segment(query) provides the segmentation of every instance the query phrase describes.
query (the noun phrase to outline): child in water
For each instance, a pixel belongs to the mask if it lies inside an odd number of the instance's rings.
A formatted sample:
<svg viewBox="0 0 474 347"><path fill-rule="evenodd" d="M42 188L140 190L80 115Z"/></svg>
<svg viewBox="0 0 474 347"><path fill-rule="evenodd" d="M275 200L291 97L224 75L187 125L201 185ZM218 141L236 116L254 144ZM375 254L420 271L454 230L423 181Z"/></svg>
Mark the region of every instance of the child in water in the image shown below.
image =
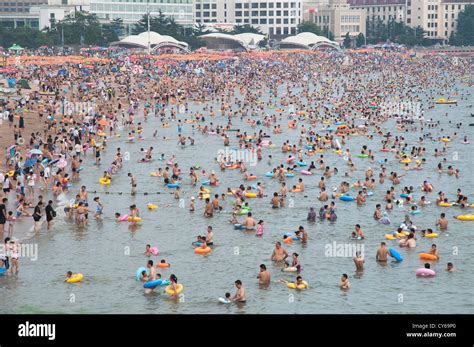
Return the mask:
<svg viewBox="0 0 474 347"><path fill-rule="evenodd" d="M263 236L264 230L263 224L263 220L260 220L258 223L257 229L256 232L256 236Z"/></svg>
<svg viewBox="0 0 474 347"><path fill-rule="evenodd" d="M231 303L231 295L228 291L227 293L226 291L224 300L221 301L224 303Z"/></svg>
<svg viewBox="0 0 474 347"><path fill-rule="evenodd" d="M66 281L69 280L72 276L72 272L70 271L68 271L66 275L66 277L64 281L64 282L68 282Z"/></svg>

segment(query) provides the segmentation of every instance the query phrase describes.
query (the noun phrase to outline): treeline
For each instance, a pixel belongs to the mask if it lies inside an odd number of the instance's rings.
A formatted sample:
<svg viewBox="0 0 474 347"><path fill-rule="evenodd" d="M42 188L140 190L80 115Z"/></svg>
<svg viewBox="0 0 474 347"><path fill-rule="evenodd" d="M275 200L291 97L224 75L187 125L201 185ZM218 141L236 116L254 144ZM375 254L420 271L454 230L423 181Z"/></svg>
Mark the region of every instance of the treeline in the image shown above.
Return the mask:
<svg viewBox="0 0 474 347"><path fill-rule="evenodd" d="M40 30L24 27L13 29L0 27L0 46L9 47L15 43L23 47L35 49L42 46L75 45L82 45L107 46L111 43L128 34L122 19L115 19L106 24L101 23L95 14L84 12L76 12L74 16L67 16L63 21L51 21L51 27ZM410 46L419 45L424 46L431 45L438 42L427 38L426 33L421 27L413 28L407 26L403 23L394 20L384 23L380 20L374 21L368 19L366 25L367 38L361 35L350 43L347 37L344 43L345 46L360 46L366 43L373 44L389 41ZM150 30L154 31L163 35L167 35L188 43L191 49L197 49L205 44L198 37L209 32L204 24L199 23L192 27L186 27L176 22L174 18L165 16L161 12L156 16L150 16ZM450 37L449 43L453 45L474 45L474 5L469 5L459 16L457 24L457 32ZM320 29L315 23L305 22L298 25L298 32L308 31L334 40L333 34L329 31ZM131 34L137 34L148 30L148 19L145 15L129 30ZM246 32L261 33L260 29L248 25L234 26L233 31L225 33L236 34ZM267 40L263 40L262 46L267 45Z"/></svg>

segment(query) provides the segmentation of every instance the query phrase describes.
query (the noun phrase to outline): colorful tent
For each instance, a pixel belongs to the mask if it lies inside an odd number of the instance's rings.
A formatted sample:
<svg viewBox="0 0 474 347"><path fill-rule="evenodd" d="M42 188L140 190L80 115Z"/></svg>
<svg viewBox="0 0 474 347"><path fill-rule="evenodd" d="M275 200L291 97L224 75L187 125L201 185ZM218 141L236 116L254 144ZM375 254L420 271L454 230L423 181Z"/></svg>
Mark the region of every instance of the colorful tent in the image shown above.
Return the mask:
<svg viewBox="0 0 474 347"><path fill-rule="evenodd" d="M25 49L23 48L15 43L16 44L14 44L10 47L7 49L15 51L21 51Z"/></svg>

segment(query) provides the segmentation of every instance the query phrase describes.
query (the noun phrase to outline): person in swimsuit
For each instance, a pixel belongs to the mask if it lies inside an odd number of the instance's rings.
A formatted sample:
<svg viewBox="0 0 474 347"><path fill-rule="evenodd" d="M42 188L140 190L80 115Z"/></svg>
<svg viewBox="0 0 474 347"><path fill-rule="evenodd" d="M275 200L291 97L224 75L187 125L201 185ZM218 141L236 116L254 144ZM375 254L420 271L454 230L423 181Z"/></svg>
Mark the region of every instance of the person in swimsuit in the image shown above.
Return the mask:
<svg viewBox="0 0 474 347"><path fill-rule="evenodd" d="M94 215L94 218L97 219L102 219L101 215L103 214L103 208L104 206L100 200L100 198L98 197L96 197L93 199L95 203L96 201L97 206L96 207L96 211Z"/></svg>

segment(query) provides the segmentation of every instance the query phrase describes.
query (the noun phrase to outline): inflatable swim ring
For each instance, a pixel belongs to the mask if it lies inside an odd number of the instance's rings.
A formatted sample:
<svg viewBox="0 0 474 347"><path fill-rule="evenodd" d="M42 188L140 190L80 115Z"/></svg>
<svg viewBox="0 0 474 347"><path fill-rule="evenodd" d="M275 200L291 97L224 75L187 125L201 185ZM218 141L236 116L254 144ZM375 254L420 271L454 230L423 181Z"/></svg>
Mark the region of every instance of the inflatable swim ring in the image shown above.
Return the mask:
<svg viewBox="0 0 474 347"><path fill-rule="evenodd" d="M308 283L306 281L302 281L302 283L298 285L295 283L288 283L287 286L290 289L306 290L308 287Z"/></svg>
<svg viewBox="0 0 474 347"><path fill-rule="evenodd" d="M398 262L399 262L403 261L403 257L397 252L394 249L390 248L389 249L390 256L391 256Z"/></svg>
<svg viewBox="0 0 474 347"><path fill-rule="evenodd" d="M141 267L137 269L136 274L136 280L139 281L141 280L142 276L142 272L145 271L149 276L149 271L148 269L144 267Z"/></svg>
<svg viewBox="0 0 474 347"><path fill-rule="evenodd" d="M128 217L130 216L127 215L123 215L119 217L118 220L118 221L122 222L124 221L128 221Z"/></svg>
<svg viewBox="0 0 474 347"><path fill-rule="evenodd" d="M65 281L68 283L77 283L81 282L84 276L82 276L84 275L80 273L78 274L72 274L70 278Z"/></svg>
<svg viewBox="0 0 474 347"><path fill-rule="evenodd" d="M342 201L354 201L354 198L346 195L342 195L344 196L340 196L339 199Z"/></svg>
<svg viewBox="0 0 474 347"><path fill-rule="evenodd" d="M416 276L419 277L432 277L436 275L435 271L431 270L432 269L421 268L416 271Z"/></svg>
<svg viewBox="0 0 474 347"><path fill-rule="evenodd" d="M474 221L474 214L470 214L468 215L459 215L455 217L457 219L461 221Z"/></svg>
<svg viewBox="0 0 474 347"><path fill-rule="evenodd" d="M110 179L103 177L99 180L99 183L102 185L110 185L110 181L111 183Z"/></svg>
<svg viewBox="0 0 474 347"><path fill-rule="evenodd" d="M174 295L175 292L172 289L171 285L170 285L166 287L165 292L165 293L170 295ZM182 284L176 284L176 293L179 294L183 291L184 288Z"/></svg>
<svg viewBox="0 0 474 347"><path fill-rule="evenodd" d="M420 259L425 260L438 260L438 257L432 254L426 253L420 253L419 255Z"/></svg>
<svg viewBox="0 0 474 347"><path fill-rule="evenodd" d="M205 247L207 248L202 249L204 248L195 248L194 253L199 254L207 254L211 252L211 248L209 247Z"/></svg>
<svg viewBox="0 0 474 347"><path fill-rule="evenodd" d="M146 282L143 286L143 288L148 289L152 289L158 287L156 286L161 286L170 285L170 281L169 280L165 280L159 279L154 281Z"/></svg>
<svg viewBox="0 0 474 347"><path fill-rule="evenodd" d="M147 206L148 209L153 210L157 209L158 206L154 204L150 203L148 203Z"/></svg>

